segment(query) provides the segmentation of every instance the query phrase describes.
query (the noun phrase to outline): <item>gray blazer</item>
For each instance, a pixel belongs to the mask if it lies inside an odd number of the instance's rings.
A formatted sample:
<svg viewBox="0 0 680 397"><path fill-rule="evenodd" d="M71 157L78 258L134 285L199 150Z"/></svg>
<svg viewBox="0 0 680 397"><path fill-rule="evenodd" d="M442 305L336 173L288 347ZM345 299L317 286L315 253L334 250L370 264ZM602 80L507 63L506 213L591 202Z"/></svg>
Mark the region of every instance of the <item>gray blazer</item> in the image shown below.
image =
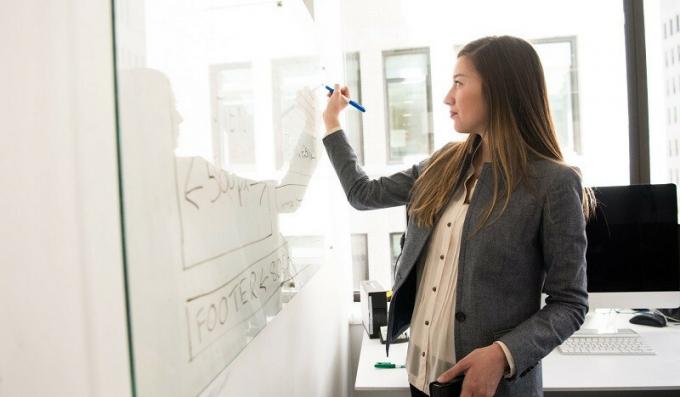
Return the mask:
<svg viewBox="0 0 680 397"><path fill-rule="evenodd" d="M497 340L503 341L512 354L517 369L514 377L501 380L495 396L543 396L540 360L582 326L588 307L588 298L586 286L586 247L585 222L582 210L582 187L579 175L570 167L545 160L530 161L532 190L521 184L514 192L503 215L473 234L493 193L493 176L489 164L484 164L464 222L458 268L455 316L455 358L460 359L477 348L487 346ZM409 203L411 188L428 160L393 175L371 180L360 167L344 132L340 131L324 137L323 142L350 204L359 211L405 205ZM388 355L390 341L409 327L418 284L416 266L433 229L420 227L414 222L408 222L404 246L398 264L388 316ZM540 308L541 292L547 294L546 305ZM451 189L452 194L462 185L459 180ZM470 166L472 155L468 154L465 166ZM500 209L496 207L490 219L494 219Z"/></svg>

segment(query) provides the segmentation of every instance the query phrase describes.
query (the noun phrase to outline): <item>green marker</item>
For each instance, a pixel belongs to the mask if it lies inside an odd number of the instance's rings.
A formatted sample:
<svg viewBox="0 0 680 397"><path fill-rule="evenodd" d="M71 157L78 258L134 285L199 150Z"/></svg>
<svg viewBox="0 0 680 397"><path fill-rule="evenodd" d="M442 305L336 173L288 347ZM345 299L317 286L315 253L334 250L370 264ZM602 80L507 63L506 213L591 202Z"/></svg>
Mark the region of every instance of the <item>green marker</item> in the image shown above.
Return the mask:
<svg viewBox="0 0 680 397"><path fill-rule="evenodd" d="M389 362L378 362L373 366L376 368L382 368L386 369L395 368L405 368L405 365L400 365Z"/></svg>

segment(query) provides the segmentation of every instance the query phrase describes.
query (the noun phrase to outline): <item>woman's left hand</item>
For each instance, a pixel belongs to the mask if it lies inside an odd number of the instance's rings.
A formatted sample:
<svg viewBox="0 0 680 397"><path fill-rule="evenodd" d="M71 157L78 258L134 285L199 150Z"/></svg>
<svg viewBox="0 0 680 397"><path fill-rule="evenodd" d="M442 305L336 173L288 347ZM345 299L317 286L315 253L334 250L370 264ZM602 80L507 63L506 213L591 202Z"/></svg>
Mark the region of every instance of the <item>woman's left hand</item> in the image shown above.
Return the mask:
<svg viewBox="0 0 680 397"><path fill-rule="evenodd" d="M446 371L437 378L437 382L445 383L463 374L465 375L462 387L461 397L490 397L494 395L500 381L503 376L508 365L505 355L501 347L498 344L494 343L486 347L476 349L462 359L457 362L453 367Z"/></svg>

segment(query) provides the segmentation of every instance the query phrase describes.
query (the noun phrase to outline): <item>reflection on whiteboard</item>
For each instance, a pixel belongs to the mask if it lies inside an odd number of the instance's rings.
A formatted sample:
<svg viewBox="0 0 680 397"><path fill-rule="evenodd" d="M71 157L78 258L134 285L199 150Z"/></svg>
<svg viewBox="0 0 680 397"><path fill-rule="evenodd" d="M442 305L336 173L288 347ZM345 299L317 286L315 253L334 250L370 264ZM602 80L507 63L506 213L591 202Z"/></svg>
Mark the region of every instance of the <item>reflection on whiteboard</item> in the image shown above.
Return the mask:
<svg viewBox="0 0 680 397"><path fill-rule="evenodd" d="M230 64L211 65L210 70L213 141L217 158L217 163L224 167L229 167L239 165L255 165L254 104L253 82L250 63L238 63Z"/></svg>
<svg viewBox="0 0 680 397"><path fill-rule="evenodd" d="M186 311L189 333L190 361L226 334L244 327L243 331L249 336L249 331L256 331L265 326L265 322L257 323L258 319L262 320L264 316L252 317L259 311L273 315L278 311L278 301L271 299L278 297L282 286L281 277L281 270L290 268L290 259L283 245L250 264L234 277L216 288L186 300ZM236 345L234 353L238 353L240 346Z"/></svg>
<svg viewBox="0 0 680 397"><path fill-rule="evenodd" d="M281 309L315 272L326 253L318 238L286 241L279 231L279 214L296 211L301 205L317 163L316 110L311 91L302 88L296 96L295 111L302 120L286 174L280 181L246 179L214 165L200 157L175 157L179 116L169 80L159 71L144 69L121 72L118 93L126 251L131 312L132 342L136 373L136 387L139 395L198 396ZM298 262L295 251L306 250Z"/></svg>
<svg viewBox="0 0 680 397"><path fill-rule="evenodd" d="M272 64L272 107L273 125L275 137L276 157L276 165L277 169L284 167L286 159L290 159L295 146L296 129L295 117L290 111L295 103L299 86L313 86L320 87L319 75L320 71L318 58L312 57L299 57L274 60Z"/></svg>

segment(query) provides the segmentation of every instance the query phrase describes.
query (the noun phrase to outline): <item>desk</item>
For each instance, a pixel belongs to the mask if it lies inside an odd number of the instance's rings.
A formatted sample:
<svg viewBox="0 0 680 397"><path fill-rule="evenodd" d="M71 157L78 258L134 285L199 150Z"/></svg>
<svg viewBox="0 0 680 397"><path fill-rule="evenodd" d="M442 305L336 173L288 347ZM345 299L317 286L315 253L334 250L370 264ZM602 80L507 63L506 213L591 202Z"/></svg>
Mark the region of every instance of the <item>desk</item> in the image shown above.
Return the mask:
<svg viewBox="0 0 680 397"><path fill-rule="evenodd" d="M629 324L630 314L618 314L614 319L617 328L631 328L640 334L646 342L656 350L656 356L574 356L564 355L556 349L543 359L543 382L545 392L574 391L621 391L644 390L680 390L680 326L673 326L658 328ZM403 364L406 357L407 343L390 345L390 358L385 357L385 345L381 344L378 339L370 339L364 332L355 385L355 389L363 396L379 395L389 391L397 395L409 396L409 387L406 369L377 369L372 366L378 361L388 361ZM583 328L590 328L597 325L590 314Z"/></svg>

